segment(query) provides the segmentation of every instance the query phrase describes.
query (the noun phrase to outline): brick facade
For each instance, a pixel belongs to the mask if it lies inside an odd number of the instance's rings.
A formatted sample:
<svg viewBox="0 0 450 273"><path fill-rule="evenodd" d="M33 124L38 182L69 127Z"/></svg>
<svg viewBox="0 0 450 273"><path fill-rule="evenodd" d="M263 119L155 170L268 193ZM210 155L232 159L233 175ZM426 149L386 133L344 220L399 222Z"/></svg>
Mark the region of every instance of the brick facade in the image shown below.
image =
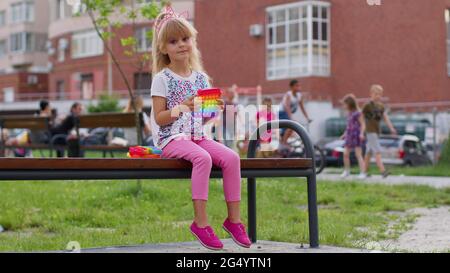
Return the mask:
<svg viewBox="0 0 450 273"><path fill-rule="evenodd" d="M65 52L65 56L64 61L60 62L57 60L58 52L48 57L53 66L49 79L49 88L51 96L56 98L58 95L58 84L63 83L63 87L66 98L75 99L79 99L83 97L81 93L80 78L83 75L93 75L93 81L94 97L100 93L108 90L108 54L105 47L103 54L94 57L74 58L71 57L71 41L72 33L51 38L52 47L57 49L58 41L63 38L70 42ZM121 28L113 30L116 36L112 39L111 46L113 52L121 66L132 88L137 86L133 75L139 71L138 66L142 54L139 53L131 57L125 55L125 49L120 43L120 38L132 36L134 32L132 25L126 25ZM112 63L112 90L117 91L123 91L127 90L126 86L116 66ZM147 62L141 73L150 73L150 66ZM136 25L137 28L149 25L147 24Z"/></svg>
<svg viewBox="0 0 450 273"><path fill-rule="evenodd" d="M450 8L450 0L434 0L432 5L429 0L382 0L380 6L370 6L363 0L328 0L331 4L331 75L327 77L304 77L299 79L304 90L316 98L324 98L331 97L335 103L347 93L351 92L360 97L367 97L369 86L375 83L383 85L390 102L450 101L450 78L447 73L446 25L444 17L445 8ZM249 25L258 24L266 25L266 7L303 1L281 0L197 0L195 8L196 18L195 23L199 33L199 45L204 59L205 67L217 86L229 86L235 83L241 86L251 86L262 85L263 93L278 93L287 90L290 79L266 80L266 35L259 38L249 36Z"/></svg>

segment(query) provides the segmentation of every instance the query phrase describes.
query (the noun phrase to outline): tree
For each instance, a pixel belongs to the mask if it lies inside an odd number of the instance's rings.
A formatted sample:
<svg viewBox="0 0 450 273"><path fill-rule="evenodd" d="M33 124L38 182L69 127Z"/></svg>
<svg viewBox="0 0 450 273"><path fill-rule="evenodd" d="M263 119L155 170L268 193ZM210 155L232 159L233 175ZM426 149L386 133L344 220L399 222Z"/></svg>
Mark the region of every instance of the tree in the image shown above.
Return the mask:
<svg viewBox="0 0 450 273"><path fill-rule="evenodd" d="M102 41L104 46L112 61L119 73L127 89L132 106L135 112L136 129L138 133L138 143L142 143L141 133L142 129L139 117L139 113L135 101L135 95L128 79L125 74L121 65L108 42L116 37L114 30L122 27L124 23L132 25L133 30L135 29L136 21L140 18L146 19L150 21L154 21L163 7L170 3L165 0L160 1L150 0L80 0L79 2L91 20L95 30ZM121 37L121 44L124 50L124 54L130 57L135 57L137 64L139 76L143 69L150 61L150 57L149 53L140 54L138 51L138 44L135 36ZM153 33L150 29L146 34L147 38L151 41ZM77 0L67 0L72 2Z"/></svg>

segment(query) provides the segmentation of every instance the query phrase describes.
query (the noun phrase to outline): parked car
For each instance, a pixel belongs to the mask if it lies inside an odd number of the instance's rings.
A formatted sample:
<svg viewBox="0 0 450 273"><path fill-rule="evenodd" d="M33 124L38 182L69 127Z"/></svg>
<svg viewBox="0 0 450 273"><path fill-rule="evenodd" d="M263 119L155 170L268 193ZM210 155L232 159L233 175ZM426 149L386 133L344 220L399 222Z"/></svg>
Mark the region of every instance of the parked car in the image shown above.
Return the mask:
<svg viewBox="0 0 450 273"><path fill-rule="evenodd" d="M431 161L419 138L413 135L391 136L382 136L380 138L382 160L384 164L395 165L401 165L414 166L431 164ZM344 140L335 140L325 145L324 149L326 156L327 166L343 166ZM351 164L357 164L357 160L354 152L351 152L350 157ZM375 162L375 158L372 158L371 162ZM363 147L363 153L365 153L365 147Z"/></svg>

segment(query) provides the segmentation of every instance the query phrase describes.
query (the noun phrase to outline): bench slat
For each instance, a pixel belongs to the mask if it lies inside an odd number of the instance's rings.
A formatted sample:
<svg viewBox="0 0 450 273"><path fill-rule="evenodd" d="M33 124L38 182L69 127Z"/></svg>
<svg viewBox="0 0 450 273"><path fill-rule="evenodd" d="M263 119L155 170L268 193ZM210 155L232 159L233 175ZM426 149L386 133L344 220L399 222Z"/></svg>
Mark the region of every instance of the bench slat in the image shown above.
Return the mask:
<svg viewBox="0 0 450 273"><path fill-rule="evenodd" d="M135 120L135 113L104 113L100 114L95 114L83 115L79 116L79 128L89 128L108 127L112 127L129 128L136 127Z"/></svg>
<svg viewBox="0 0 450 273"><path fill-rule="evenodd" d="M0 171L3 170L110 170L153 169L183 170L192 168L191 163L183 160L173 159L95 159L73 158L56 159L48 158L2 158L0 161ZM306 169L312 167L312 159L296 158L281 159L279 158L257 158L255 159L241 159L241 169Z"/></svg>

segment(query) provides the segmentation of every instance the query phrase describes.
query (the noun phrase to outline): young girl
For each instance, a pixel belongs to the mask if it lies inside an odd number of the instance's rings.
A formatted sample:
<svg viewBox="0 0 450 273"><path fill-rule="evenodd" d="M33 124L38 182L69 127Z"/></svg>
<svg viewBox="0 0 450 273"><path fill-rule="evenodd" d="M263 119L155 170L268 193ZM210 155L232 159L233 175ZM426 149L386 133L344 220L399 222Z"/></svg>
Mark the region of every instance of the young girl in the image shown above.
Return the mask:
<svg viewBox="0 0 450 273"><path fill-rule="evenodd" d="M222 249L223 245L208 223L206 208L210 174L213 164L221 168L223 173L223 187L228 210L228 216L222 226L231 236L236 243L244 247L250 247L251 243L240 218L241 183L240 168L240 158L234 151L219 143L206 138L203 134L201 127L205 121L198 122L198 117L193 116L194 100L198 90L210 87L208 75L203 70L199 49L198 51L196 42L197 32L191 24L168 8L156 19L153 41L153 80L151 89L153 104L151 119L153 128L155 128L154 143L163 150L162 157L167 158L173 158L184 159L192 163L192 196L194 211L194 220L189 229L204 247L215 250Z"/></svg>
<svg viewBox="0 0 450 273"><path fill-rule="evenodd" d="M362 144L364 140L365 123L362 115L358 108L355 96L352 94L348 94L350 95L345 96L343 101L345 110L348 112L347 125L346 130L343 136L341 136L345 139L344 162L344 171L340 177L346 177L350 175L350 153L353 149L357 158L360 170L360 174L358 178L362 179L366 178L364 162L362 155Z"/></svg>

